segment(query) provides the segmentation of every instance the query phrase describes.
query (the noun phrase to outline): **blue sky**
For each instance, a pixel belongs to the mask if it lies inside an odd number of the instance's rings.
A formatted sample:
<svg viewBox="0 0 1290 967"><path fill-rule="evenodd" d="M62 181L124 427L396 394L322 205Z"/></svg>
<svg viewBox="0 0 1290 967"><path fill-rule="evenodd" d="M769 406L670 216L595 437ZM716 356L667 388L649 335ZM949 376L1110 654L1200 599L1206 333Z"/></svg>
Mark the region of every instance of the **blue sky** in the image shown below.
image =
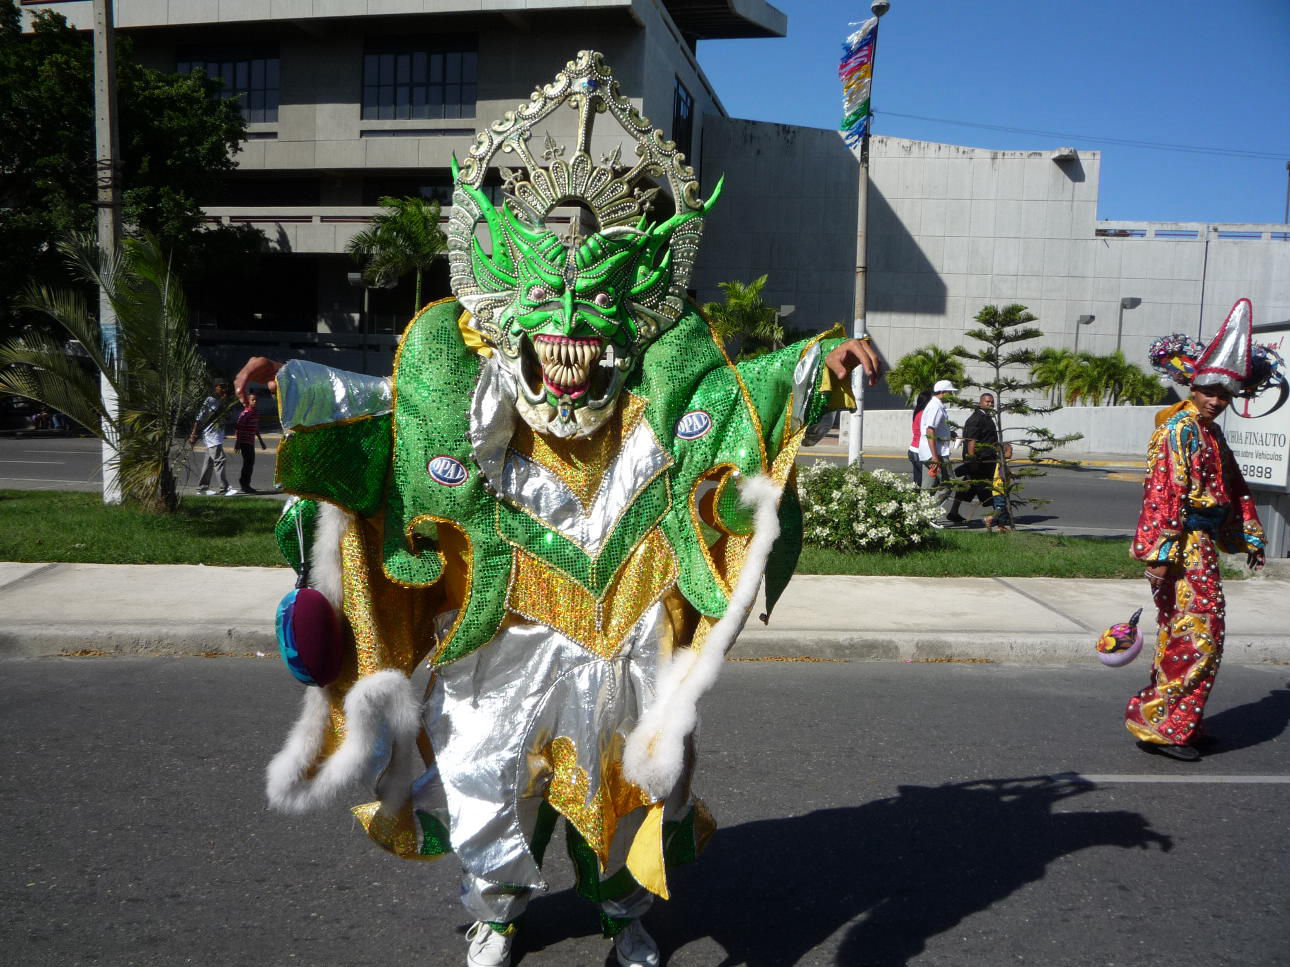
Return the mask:
<svg viewBox="0 0 1290 967"><path fill-rule="evenodd" d="M1282 222L1290 157L1290 0L893 0L880 28L873 89L876 134L999 149L1043 149L1066 145L1102 151L1099 219L1232 222ZM700 42L697 56L731 117L833 128L841 116L841 88L835 72L849 23L869 17L868 0L771 0L789 16L785 39ZM1272 155L1248 157L1130 147L1103 138ZM1027 134L899 116L908 115L1054 134Z"/></svg>

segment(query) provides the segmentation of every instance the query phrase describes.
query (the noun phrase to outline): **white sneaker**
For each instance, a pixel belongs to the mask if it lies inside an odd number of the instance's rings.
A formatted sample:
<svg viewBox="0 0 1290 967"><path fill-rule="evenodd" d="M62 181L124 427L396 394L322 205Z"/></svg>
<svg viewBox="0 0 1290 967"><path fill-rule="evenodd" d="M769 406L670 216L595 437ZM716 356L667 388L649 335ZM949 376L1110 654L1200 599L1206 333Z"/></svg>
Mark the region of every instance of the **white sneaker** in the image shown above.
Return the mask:
<svg viewBox="0 0 1290 967"><path fill-rule="evenodd" d="M199 495L208 496L214 495L216 492L209 488L200 488L197 492Z"/></svg>
<svg viewBox="0 0 1290 967"><path fill-rule="evenodd" d="M504 935L496 931L485 922L476 921L466 933L466 937L469 942L467 961L468 967L509 967L511 949L514 933Z"/></svg>
<svg viewBox="0 0 1290 967"><path fill-rule="evenodd" d="M660 963L660 955L658 945L644 928L639 919L635 919L623 928L614 938L614 946L618 962L623 967L657 967Z"/></svg>
<svg viewBox="0 0 1290 967"><path fill-rule="evenodd" d="M242 494L242 491L234 488L224 492L223 496L237 496Z"/></svg>

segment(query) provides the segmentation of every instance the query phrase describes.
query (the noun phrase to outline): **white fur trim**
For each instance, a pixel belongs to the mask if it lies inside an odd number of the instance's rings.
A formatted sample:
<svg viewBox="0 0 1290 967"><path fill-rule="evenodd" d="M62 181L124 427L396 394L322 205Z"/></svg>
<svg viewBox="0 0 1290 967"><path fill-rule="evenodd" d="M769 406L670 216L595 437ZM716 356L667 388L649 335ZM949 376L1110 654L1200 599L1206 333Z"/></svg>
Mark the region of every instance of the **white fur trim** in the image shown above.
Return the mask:
<svg viewBox="0 0 1290 967"><path fill-rule="evenodd" d="M309 549L310 584L325 596L339 612L342 606L343 590L342 569L340 553L341 540L354 518L339 507L325 503L320 503L313 544Z"/></svg>
<svg viewBox="0 0 1290 967"><path fill-rule="evenodd" d="M329 704L325 690L311 687L306 694L303 709L285 744L266 769L266 790L270 807L283 812L299 813L331 803L348 783L370 776L372 752L388 730L391 746L391 761L377 785L383 804L397 811L409 797L417 735L420 729L420 703L410 680L397 670L387 669L358 679L345 698L346 735L339 748L330 755L311 779L306 772L314 765L330 723Z"/></svg>
<svg viewBox="0 0 1290 967"><path fill-rule="evenodd" d="M667 795L679 778L683 769L685 740L698 724L697 702L712 687L720 673L727 654L744 625L761 583L768 557L780 530L777 510L781 489L768 477L760 475L740 483L741 500L754 508L754 534L724 615L711 630L700 651L681 649L663 672L655 700L643 715L626 743L623 761L625 775L657 800Z"/></svg>

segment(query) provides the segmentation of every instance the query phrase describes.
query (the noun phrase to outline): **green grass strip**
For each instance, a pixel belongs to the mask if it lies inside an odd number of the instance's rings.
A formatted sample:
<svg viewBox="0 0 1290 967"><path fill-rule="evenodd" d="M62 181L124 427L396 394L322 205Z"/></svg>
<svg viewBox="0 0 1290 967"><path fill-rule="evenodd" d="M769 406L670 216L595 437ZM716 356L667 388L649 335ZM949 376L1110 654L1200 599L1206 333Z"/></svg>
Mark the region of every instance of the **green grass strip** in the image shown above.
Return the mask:
<svg viewBox="0 0 1290 967"><path fill-rule="evenodd" d="M250 497L186 497L175 515L152 515L128 506L106 507L98 493L47 491L0 490L0 560L17 562L136 564L200 564L224 566L286 566L274 542L274 524L283 507L279 500Z"/></svg>
<svg viewBox="0 0 1290 967"><path fill-rule="evenodd" d="M274 543L274 525L282 507L280 501L253 497L186 497L175 516L151 515L129 507L106 507L97 493L48 491L0 490L0 561L21 562L136 564L201 564L221 566L286 566ZM920 548L900 555L883 552L848 554L809 545L805 546L796 573L949 577L1002 577L1141 578L1144 565L1128 557L1128 540L1061 536L1021 532L998 534L945 529ZM1223 564L1224 578L1242 578L1245 571Z"/></svg>
<svg viewBox="0 0 1290 967"><path fill-rule="evenodd" d="M880 575L922 577L1032 577L1141 579L1145 565L1129 557L1127 538L1068 537L1024 532L995 533L971 532L946 529L918 548L899 555L888 552L845 553L810 545L804 547L796 573L803 574ZM1240 578L1243 573L1224 564L1223 577Z"/></svg>

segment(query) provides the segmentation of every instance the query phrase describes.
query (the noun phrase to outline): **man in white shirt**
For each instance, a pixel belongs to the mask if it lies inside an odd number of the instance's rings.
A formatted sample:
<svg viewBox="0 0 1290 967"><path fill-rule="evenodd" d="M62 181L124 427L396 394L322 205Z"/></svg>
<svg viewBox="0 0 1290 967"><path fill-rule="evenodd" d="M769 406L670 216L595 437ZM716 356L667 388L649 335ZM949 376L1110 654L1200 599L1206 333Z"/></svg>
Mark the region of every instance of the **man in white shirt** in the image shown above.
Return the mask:
<svg viewBox="0 0 1290 967"><path fill-rule="evenodd" d="M210 489L213 473L218 482L220 495L227 494L230 489L225 470L225 454L223 448L225 399L227 395L227 383L215 382L212 388L212 395L206 398L195 419L188 441L189 445L195 444L200 434L207 452L198 486L198 493L211 494L215 492Z"/></svg>
<svg viewBox="0 0 1290 967"><path fill-rule="evenodd" d="M933 395L923 410L921 424L922 435L919 440L919 458L925 470L925 485L930 491L945 487L948 478L951 435L946 408L943 402L944 396L956 390L949 380L939 380L933 388Z"/></svg>

